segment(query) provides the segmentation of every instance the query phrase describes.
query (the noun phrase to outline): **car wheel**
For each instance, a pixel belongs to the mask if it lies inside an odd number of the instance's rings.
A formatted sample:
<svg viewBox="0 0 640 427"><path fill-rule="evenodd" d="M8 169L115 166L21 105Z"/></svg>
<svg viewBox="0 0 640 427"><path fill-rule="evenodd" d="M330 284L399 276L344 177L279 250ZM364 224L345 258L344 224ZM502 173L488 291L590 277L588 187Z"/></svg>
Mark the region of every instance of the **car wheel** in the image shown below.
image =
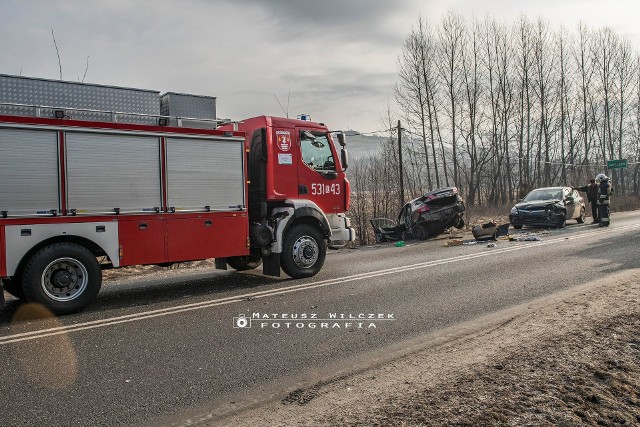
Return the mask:
<svg viewBox="0 0 640 427"><path fill-rule="evenodd" d="M585 217L585 209L583 208L581 208L580 215L577 219L577 221L580 225L581 224L585 222L586 215Z"/></svg>
<svg viewBox="0 0 640 427"><path fill-rule="evenodd" d="M519 224L512 224L513 228L517 230L518 230L522 229L523 225Z"/></svg>
<svg viewBox="0 0 640 427"><path fill-rule="evenodd" d="M426 240L429 236L428 230L423 226L419 225L415 225L412 229L412 233L415 238L419 240Z"/></svg>
<svg viewBox="0 0 640 427"><path fill-rule="evenodd" d="M564 228L566 225L567 219L566 221L566 216L567 215L563 216L561 220L557 223L557 227L560 228Z"/></svg>

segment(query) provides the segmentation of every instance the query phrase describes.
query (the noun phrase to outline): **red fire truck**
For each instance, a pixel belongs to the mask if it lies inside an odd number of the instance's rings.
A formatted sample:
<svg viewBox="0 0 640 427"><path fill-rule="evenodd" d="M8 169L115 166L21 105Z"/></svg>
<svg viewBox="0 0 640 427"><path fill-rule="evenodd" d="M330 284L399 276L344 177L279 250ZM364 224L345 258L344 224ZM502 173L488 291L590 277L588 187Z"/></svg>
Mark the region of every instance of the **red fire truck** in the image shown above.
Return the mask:
<svg viewBox="0 0 640 427"><path fill-rule="evenodd" d="M135 265L164 264L213 258L217 268L251 269L263 264L263 274L279 276L281 269L294 279L315 276L324 264L327 242L353 241L356 236L345 213L348 209L350 187L345 175L347 163L344 134L330 132L324 124L303 120L262 116L224 125L215 120L166 114L177 110L116 112L113 104L103 108L107 93L119 103L124 95L136 95L136 89L81 84L0 75L0 130L0 274L5 290L21 299L42 304L58 315L77 311L93 300L102 285L101 269ZM216 99L182 94L166 94L161 97L162 104L185 104ZM82 100L98 98L102 109L88 108Z"/></svg>

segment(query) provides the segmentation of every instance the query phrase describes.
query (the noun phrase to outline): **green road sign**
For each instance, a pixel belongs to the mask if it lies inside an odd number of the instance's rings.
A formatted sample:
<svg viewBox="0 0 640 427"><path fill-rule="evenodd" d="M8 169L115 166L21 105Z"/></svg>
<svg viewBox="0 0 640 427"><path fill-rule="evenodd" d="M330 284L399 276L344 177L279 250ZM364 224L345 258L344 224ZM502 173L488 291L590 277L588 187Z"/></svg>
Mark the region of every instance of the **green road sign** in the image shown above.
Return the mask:
<svg viewBox="0 0 640 427"><path fill-rule="evenodd" d="M627 159L620 159L618 160L611 160L607 161L607 168L610 169L627 168Z"/></svg>

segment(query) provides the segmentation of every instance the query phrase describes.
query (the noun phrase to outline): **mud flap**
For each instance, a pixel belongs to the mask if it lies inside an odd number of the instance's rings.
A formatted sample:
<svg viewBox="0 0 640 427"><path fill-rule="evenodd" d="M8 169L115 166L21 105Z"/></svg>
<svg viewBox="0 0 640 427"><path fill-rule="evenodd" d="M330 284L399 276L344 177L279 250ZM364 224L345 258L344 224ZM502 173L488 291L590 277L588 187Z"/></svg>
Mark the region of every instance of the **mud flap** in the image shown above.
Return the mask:
<svg viewBox="0 0 640 427"><path fill-rule="evenodd" d="M227 265L226 258L215 258L215 268L221 270L227 270Z"/></svg>
<svg viewBox="0 0 640 427"><path fill-rule="evenodd" d="M281 273L280 264L280 253L271 253L271 254L263 258L263 273L269 276L280 277Z"/></svg>

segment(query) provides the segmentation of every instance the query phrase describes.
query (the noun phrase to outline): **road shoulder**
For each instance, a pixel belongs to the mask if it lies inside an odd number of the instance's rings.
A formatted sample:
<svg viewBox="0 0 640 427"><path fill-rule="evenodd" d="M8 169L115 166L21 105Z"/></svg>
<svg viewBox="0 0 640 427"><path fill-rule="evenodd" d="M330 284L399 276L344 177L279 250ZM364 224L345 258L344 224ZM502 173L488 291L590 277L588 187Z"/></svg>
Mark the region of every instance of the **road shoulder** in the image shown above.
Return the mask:
<svg viewBox="0 0 640 427"><path fill-rule="evenodd" d="M640 291L640 270L632 270L613 275L605 280L593 282L422 337L363 361L356 373L339 375L339 379L321 378L272 401L216 420L214 425L409 425L422 424L437 425L460 424L477 425L542 423L596 425L600 423L640 423ZM211 419L199 423L207 426Z"/></svg>

